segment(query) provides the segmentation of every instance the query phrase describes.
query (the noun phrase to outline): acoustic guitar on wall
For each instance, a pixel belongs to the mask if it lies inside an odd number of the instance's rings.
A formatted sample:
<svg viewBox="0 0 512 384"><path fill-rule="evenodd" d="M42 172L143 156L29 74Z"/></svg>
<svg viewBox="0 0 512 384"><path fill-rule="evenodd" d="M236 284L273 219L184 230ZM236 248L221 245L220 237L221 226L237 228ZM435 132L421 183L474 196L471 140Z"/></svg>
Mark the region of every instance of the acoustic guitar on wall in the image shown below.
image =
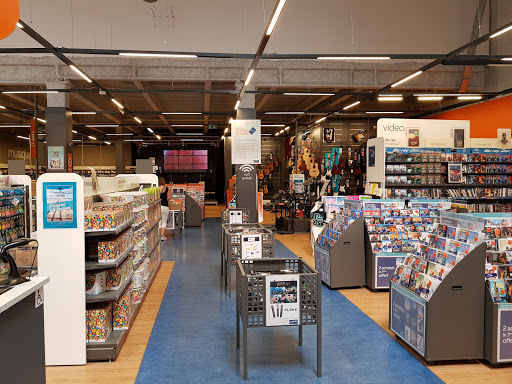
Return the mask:
<svg viewBox="0 0 512 384"><path fill-rule="evenodd" d="M316 178L319 176L320 172L318 164L315 160L315 155L313 155L312 160L312 164L314 164L310 166L309 173L310 177L315 178Z"/></svg>
<svg viewBox="0 0 512 384"><path fill-rule="evenodd" d="M263 180L264 178L264 170L261 168L259 168L258 171L258 178L259 180Z"/></svg>

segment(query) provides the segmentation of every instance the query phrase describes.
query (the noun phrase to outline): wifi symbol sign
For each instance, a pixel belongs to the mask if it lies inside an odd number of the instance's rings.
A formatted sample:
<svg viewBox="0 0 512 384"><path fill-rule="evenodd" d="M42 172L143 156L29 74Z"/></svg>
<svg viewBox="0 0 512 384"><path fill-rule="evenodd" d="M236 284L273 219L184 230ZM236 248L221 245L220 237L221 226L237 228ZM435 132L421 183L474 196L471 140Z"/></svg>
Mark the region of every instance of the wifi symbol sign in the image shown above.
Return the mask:
<svg viewBox="0 0 512 384"><path fill-rule="evenodd" d="M254 170L255 169L252 165L248 164L244 164L246 165L243 165L239 168L244 172L250 172Z"/></svg>

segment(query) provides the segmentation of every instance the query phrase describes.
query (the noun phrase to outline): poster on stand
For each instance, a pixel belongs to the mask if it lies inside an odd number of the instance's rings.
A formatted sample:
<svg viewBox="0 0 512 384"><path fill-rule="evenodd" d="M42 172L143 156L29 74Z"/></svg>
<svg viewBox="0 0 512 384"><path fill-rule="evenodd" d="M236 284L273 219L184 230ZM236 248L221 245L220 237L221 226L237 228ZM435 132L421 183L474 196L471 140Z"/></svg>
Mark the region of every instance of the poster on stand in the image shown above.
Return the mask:
<svg viewBox="0 0 512 384"><path fill-rule="evenodd" d="M498 308L498 328L497 333L498 341L497 339L498 347L497 362L512 362L512 310L507 304L508 309L502 308Z"/></svg>
<svg viewBox="0 0 512 384"><path fill-rule="evenodd" d="M266 276L266 326L300 325L300 309L298 299L300 297L299 274L285 274L283 275L272 275Z"/></svg>
<svg viewBox="0 0 512 384"><path fill-rule="evenodd" d="M243 222L243 212L239 210L233 211L232 209L229 213L229 223L232 224L242 224Z"/></svg>
<svg viewBox="0 0 512 384"><path fill-rule="evenodd" d="M232 148L232 154L231 164L261 164L261 120L233 120L231 124Z"/></svg>
<svg viewBox="0 0 512 384"><path fill-rule="evenodd" d="M65 169L64 164L64 146L48 146L48 169L51 170L63 170Z"/></svg>
<svg viewBox="0 0 512 384"><path fill-rule="evenodd" d="M255 234L251 235L242 235L241 248L241 259L251 259L262 258L262 234Z"/></svg>
<svg viewBox="0 0 512 384"><path fill-rule="evenodd" d="M47 229L68 228L77 228L77 212L76 189L76 182L43 182L43 228Z"/></svg>

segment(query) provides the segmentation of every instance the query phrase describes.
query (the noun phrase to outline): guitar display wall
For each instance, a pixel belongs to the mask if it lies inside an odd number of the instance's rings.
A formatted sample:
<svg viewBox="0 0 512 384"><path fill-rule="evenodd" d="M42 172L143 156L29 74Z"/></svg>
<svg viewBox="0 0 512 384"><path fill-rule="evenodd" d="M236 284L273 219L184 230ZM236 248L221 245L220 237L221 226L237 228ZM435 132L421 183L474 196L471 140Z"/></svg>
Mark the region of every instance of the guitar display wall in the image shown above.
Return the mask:
<svg viewBox="0 0 512 384"><path fill-rule="evenodd" d="M285 162L285 153L284 142L287 138L275 137L263 137L261 143L261 153L262 165L265 165L269 163L271 154L274 161L277 155L279 165L272 170L269 175L262 180L258 180L258 188L263 190L266 185L266 193L264 193L264 199L270 199L271 196L277 193L280 189L284 189L287 181L287 168L284 166Z"/></svg>

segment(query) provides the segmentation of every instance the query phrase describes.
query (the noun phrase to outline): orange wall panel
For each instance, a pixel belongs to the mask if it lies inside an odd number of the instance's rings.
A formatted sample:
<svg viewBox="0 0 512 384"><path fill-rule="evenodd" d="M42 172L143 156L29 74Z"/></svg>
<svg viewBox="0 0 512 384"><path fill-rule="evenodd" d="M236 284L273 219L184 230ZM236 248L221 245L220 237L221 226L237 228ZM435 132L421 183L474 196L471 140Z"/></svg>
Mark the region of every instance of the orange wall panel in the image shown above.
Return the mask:
<svg viewBox="0 0 512 384"><path fill-rule="evenodd" d="M489 101L451 111L444 112L428 118L438 119L457 120L470 120L470 136L473 138L496 138L498 128L512 128L512 96L508 96L502 98Z"/></svg>

